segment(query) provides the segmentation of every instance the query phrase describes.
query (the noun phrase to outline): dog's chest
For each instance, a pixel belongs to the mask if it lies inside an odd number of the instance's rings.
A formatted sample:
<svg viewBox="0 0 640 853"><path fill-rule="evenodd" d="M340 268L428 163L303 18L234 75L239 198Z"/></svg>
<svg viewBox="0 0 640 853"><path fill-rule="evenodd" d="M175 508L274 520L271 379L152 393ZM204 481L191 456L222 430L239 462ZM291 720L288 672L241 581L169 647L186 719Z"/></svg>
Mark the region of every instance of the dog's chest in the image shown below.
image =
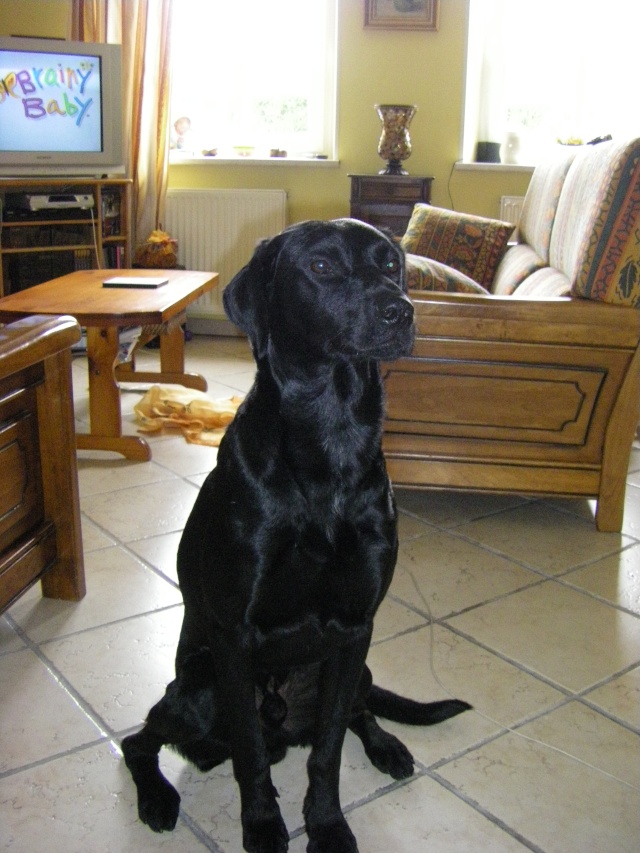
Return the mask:
<svg viewBox="0 0 640 853"><path fill-rule="evenodd" d="M254 589L254 596L250 610L250 621L255 627L263 655L290 663L322 659L332 648L349 642L369 626L389 582L395 557L394 544L379 530L363 530L345 522L335 525L330 534L311 523L283 538L278 549L264 569Z"/></svg>

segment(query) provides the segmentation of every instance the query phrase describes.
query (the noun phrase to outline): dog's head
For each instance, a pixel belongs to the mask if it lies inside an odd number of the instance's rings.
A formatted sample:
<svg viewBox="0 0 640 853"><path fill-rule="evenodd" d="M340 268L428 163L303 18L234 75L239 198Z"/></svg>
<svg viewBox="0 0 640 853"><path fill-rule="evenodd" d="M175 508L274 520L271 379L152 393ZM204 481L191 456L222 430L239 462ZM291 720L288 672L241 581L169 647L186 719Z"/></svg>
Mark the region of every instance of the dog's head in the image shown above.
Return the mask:
<svg viewBox="0 0 640 853"><path fill-rule="evenodd" d="M251 260L234 278L224 291L224 307L229 318L249 336L256 358L262 358L272 346L279 352L294 353L303 359L324 360L342 357L365 360L392 360L409 354L414 338L413 307L407 295L403 252L392 239L373 227L355 220L340 219L332 221L310 221L291 226L277 236L260 244Z"/></svg>

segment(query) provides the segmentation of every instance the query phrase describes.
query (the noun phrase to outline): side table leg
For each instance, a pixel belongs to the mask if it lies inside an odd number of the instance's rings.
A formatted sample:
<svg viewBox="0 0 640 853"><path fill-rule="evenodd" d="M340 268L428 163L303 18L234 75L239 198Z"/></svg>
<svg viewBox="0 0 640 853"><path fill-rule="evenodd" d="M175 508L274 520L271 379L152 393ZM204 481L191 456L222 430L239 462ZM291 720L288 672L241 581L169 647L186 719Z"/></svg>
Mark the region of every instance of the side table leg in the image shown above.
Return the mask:
<svg viewBox="0 0 640 853"><path fill-rule="evenodd" d="M150 447L142 438L122 435L121 420L120 392L114 377L114 366L118 352L118 329L114 327L87 327L87 347L89 374L89 397L91 432L87 434L77 434L77 449L94 449L116 451L129 459L144 461L151 459Z"/></svg>
<svg viewBox="0 0 640 853"><path fill-rule="evenodd" d="M180 324L176 323L173 327L159 336L160 344L160 372L139 371L135 369L135 363L132 361L115 366L115 378L122 382L130 382L175 384L205 392L207 388L206 379L200 374L184 372L184 334Z"/></svg>

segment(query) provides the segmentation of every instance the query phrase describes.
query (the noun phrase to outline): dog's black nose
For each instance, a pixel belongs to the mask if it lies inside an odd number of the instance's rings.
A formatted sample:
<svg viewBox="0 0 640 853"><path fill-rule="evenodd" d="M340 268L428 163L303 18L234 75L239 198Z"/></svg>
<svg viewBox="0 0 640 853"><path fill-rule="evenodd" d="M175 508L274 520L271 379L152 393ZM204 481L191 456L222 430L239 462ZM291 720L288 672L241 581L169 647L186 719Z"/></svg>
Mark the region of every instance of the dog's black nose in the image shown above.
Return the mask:
<svg viewBox="0 0 640 853"><path fill-rule="evenodd" d="M380 316L383 322L389 325L397 324L408 325L413 321L414 310L410 301L405 299L395 299L386 303L380 307Z"/></svg>

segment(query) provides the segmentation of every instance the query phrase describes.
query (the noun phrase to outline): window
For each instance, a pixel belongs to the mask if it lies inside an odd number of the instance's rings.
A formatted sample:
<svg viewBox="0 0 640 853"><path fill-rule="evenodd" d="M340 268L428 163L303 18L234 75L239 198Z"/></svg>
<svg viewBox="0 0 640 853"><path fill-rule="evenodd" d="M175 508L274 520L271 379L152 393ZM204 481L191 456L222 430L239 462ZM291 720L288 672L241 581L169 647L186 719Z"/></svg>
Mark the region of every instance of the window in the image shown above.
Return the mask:
<svg viewBox="0 0 640 853"><path fill-rule="evenodd" d="M246 156L267 157L274 149L292 156L335 156L336 70L336 0L268 0L245 0L241 4L224 0L183 0L175 5L172 27L172 83L171 112L173 156L216 150L220 157Z"/></svg>
<svg viewBox="0 0 640 853"><path fill-rule="evenodd" d="M519 140L518 162L534 164L549 146L561 141L580 140L585 142L595 137L611 134L616 138L640 136L640 114L637 107L637 42L640 29L640 6L626 0L470 0L469 34L463 158L473 161L477 141L504 142L507 133L515 133Z"/></svg>

